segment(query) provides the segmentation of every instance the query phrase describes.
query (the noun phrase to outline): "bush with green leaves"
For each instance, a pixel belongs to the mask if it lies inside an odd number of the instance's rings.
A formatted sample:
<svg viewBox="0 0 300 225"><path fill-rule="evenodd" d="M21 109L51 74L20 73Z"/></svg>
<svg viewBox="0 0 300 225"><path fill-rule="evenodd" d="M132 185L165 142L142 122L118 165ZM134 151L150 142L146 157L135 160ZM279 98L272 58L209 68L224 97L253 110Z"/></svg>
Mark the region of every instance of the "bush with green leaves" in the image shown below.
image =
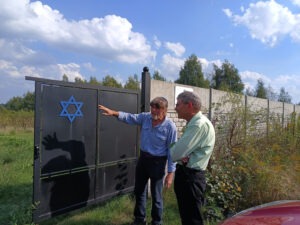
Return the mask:
<svg viewBox="0 0 300 225"><path fill-rule="evenodd" d="M284 128L280 116L270 114L264 109L259 109L255 111L251 111L249 106L245 106L243 96L230 93L221 100L219 104L215 104L213 121L216 131L216 145L208 168L207 179L207 190L206 194L207 204L204 212L206 217L211 218L219 218L221 213L226 216L249 207L277 200L290 199L300 199L300 193L299 189L300 183L300 132L299 119L292 115L288 120L289 122Z"/></svg>

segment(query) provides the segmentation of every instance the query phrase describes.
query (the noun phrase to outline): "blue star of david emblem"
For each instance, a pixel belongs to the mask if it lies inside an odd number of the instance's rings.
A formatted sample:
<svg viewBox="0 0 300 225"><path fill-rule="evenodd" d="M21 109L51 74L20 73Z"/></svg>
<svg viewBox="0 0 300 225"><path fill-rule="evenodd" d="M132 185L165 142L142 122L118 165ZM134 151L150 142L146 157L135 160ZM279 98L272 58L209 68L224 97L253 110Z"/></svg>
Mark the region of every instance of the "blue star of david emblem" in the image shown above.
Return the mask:
<svg viewBox="0 0 300 225"><path fill-rule="evenodd" d="M82 109L81 108L83 104L82 102L76 102L75 98L72 96L71 96L68 101L60 101L60 103L63 109L62 110L60 114L61 117L68 117L68 118L71 124L72 123L76 117L82 117L83 115L80 109ZM76 110L74 113L69 113L68 109L70 105L71 107L72 105L75 106Z"/></svg>

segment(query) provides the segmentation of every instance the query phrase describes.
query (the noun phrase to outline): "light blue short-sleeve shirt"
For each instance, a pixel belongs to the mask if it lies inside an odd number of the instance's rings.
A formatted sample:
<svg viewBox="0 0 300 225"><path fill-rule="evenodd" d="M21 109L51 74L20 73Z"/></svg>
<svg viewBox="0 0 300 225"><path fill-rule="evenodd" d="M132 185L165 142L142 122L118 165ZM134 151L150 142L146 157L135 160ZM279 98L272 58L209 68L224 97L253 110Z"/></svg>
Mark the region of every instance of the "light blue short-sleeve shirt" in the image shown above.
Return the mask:
<svg viewBox="0 0 300 225"><path fill-rule="evenodd" d="M176 163L171 160L170 151L170 145L175 142L176 142L177 138L177 134L176 127L173 121L166 117L164 121L156 126L152 127L152 118L151 113L146 113L134 114L123 112L119 112L118 119L128 124L135 125L139 125L141 128L140 140L141 150L149 153L155 156L167 156L168 160L168 172L174 172Z"/></svg>

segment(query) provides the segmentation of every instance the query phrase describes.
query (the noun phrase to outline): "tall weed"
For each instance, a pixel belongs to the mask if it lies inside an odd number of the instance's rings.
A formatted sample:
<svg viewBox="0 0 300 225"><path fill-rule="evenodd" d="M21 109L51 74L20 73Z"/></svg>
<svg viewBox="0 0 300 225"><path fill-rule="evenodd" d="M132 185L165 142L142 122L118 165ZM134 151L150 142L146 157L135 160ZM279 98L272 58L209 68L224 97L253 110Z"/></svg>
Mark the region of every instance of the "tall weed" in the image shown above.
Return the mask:
<svg viewBox="0 0 300 225"><path fill-rule="evenodd" d="M295 118L291 115L290 122L286 127L282 127L282 123L281 118L275 115L268 115L266 109L259 109L255 111L250 111L250 106L246 108L241 96L229 94L222 99L222 105L216 105L214 109L215 114L213 121L215 125L217 137L216 146L209 167L208 197L209 203L218 207L225 216L240 210L256 205L272 201L286 199L300 199L299 183L300 179L299 162L300 157L299 132L300 134L299 118ZM219 111L222 107L223 111Z"/></svg>

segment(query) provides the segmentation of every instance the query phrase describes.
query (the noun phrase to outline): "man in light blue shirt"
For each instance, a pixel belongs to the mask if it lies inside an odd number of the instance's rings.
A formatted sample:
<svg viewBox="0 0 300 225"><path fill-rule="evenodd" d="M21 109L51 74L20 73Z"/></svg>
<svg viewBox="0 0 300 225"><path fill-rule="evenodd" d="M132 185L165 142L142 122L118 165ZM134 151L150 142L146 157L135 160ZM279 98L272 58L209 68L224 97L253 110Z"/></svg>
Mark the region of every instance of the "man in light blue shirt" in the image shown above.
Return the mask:
<svg viewBox="0 0 300 225"><path fill-rule="evenodd" d="M204 193L206 185L205 174L206 169L214 148L215 140L215 131L213 126L209 120L201 112L201 102L199 97L192 92L186 91L178 95L177 99L176 110L179 118L185 119L187 123L186 127L182 136L170 149L173 162L178 162L175 174L174 188L177 199L182 225L203 225L203 219L200 210L204 202Z"/></svg>
<svg viewBox="0 0 300 225"><path fill-rule="evenodd" d="M151 212L152 220L152 225L162 225L163 202L162 193L166 164L168 161L168 173L165 178L165 187L167 188L171 187L173 179L176 164L172 162L169 149L169 146L177 140L176 125L166 116L168 105L168 101L162 97L156 97L150 102L151 112L146 113L134 114L112 110L102 105L98 106L99 109L104 111L103 114L116 117L120 120L128 124L137 125L141 126L140 156L137 163L136 169L135 186L134 190L136 201L134 212L135 219L133 224L135 225L146 224L146 205L147 183L150 178L150 184L151 184L152 208Z"/></svg>

